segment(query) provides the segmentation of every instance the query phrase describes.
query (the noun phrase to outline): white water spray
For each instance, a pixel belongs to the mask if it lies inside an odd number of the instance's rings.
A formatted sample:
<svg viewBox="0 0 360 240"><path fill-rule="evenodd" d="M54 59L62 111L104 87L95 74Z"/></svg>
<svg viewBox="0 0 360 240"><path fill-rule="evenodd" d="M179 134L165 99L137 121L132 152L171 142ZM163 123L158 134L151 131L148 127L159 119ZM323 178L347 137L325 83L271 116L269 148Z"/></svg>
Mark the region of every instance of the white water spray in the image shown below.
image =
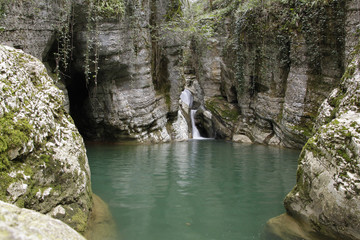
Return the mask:
<svg viewBox="0 0 360 240"><path fill-rule="evenodd" d="M193 97L191 92L187 89L186 89L181 93L180 98L183 103L187 105L190 110L190 117L192 129L192 138L195 139L206 139L202 137L201 137L200 133L195 124L195 120L194 118L197 110L195 110L191 109L191 108L193 104Z"/></svg>
<svg viewBox="0 0 360 240"><path fill-rule="evenodd" d="M195 124L195 114L197 110L191 110L190 115L192 127L192 138L195 139L204 139L203 136L202 138L198 129Z"/></svg>

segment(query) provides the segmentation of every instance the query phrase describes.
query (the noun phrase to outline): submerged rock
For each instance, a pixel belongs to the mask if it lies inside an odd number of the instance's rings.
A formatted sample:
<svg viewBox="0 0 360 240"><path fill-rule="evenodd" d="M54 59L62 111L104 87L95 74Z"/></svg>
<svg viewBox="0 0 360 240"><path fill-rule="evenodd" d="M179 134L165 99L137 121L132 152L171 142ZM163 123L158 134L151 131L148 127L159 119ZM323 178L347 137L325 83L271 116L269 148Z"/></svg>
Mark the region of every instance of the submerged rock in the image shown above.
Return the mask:
<svg viewBox="0 0 360 240"><path fill-rule="evenodd" d="M89 225L88 229L84 234L87 240L100 240L98 239L107 240L111 240L118 239L116 224L112 216L107 204L97 195L93 194L93 200L94 204L89 221Z"/></svg>
<svg viewBox="0 0 360 240"><path fill-rule="evenodd" d="M38 240L42 239L51 240L57 240L61 239L72 240L85 240L85 238L78 233L73 229L64 223L56 219L54 219L49 216L39 213L35 211L17 207L13 205L0 201L0 239L5 240L30 240L34 239Z"/></svg>
<svg viewBox="0 0 360 240"><path fill-rule="evenodd" d="M360 58L358 53L348 68L339 87L333 91L320 107L320 112L316 122L316 134L307 142L300 156L297 174L297 183L294 189L287 196L285 200L285 206L288 213L296 219L307 224L315 231L335 239L360 239L360 123Z"/></svg>
<svg viewBox="0 0 360 240"><path fill-rule="evenodd" d="M71 118L63 108L63 93L54 85L53 80L49 77L43 64L38 60L22 51L0 45L0 171L0 200L31 209L50 215L63 221L81 233L85 230L90 209L92 205L90 179L90 173L84 143Z"/></svg>
<svg viewBox="0 0 360 240"><path fill-rule="evenodd" d="M289 240L332 240L327 237L317 233L307 225L297 221L293 218L287 214L283 214L273 218L268 221L265 228L265 233L268 235L273 235L279 237L274 239Z"/></svg>

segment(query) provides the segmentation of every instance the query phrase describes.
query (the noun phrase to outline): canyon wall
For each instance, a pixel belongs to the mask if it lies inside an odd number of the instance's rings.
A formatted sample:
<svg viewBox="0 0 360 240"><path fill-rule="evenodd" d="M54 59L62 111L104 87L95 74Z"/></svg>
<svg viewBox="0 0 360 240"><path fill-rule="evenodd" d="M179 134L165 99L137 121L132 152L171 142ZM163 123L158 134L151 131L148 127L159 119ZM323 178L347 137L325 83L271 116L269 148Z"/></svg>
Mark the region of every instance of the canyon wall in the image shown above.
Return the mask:
<svg viewBox="0 0 360 240"><path fill-rule="evenodd" d="M339 82L344 70L348 52L354 47L359 19L359 8L355 1L335 1L307 3L296 1L281 2L273 1L269 4L250 6L239 6L236 1L224 1L213 4L213 10L206 9L203 18L204 26L208 25L213 26L215 34L204 43L200 41L193 43L192 48L195 59L191 64L194 68L203 93L203 100L201 104L211 111L216 134L223 138L242 141L248 141L297 148L301 148L312 134L313 125L319 107L322 102Z"/></svg>
<svg viewBox="0 0 360 240"><path fill-rule="evenodd" d="M255 1L239 5L238 1L215 1L211 10L207 1L198 1L201 11L195 15L199 30L191 35L189 43L182 35L190 35L183 31L178 32L177 28L186 26L177 24L186 9L177 0L136 0L120 1L122 9L102 10L96 1L77 0L52 3L40 0L34 7L14 2L8 6L0 22L2 29L0 42L20 48L42 59L58 80L57 84L69 97L71 114L81 133L86 139L111 141L128 140L161 142L188 139L188 127L182 113L187 117L188 112L179 111L179 97L185 86L194 94L194 108L200 108L195 117L200 132L205 136L232 140L301 148L312 134L318 107L338 83L348 60L347 56L355 42L359 11L356 1L315 1L311 3L295 1L271 1L260 4ZM202 34L203 29L210 29L213 34Z"/></svg>
<svg viewBox="0 0 360 240"><path fill-rule="evenodd" d="M1 43L21 49L41 59L46 65L57 84L64 92L67 97L65 102L71 113L81 133L86 139L107 141L130 140L160 142L174 140L183 140L188 138L186 122L179 111L179 97L184 85L181 62L182 52L180 43L160 27L167 21L167 17L179 8L177 1L147 0L138 0L121 1L120 9L101 9L99 1L76 1L37 1L36 5L25 2L10 1L3 4L0 20L1 33L0 38ZM161 37L167 33L167 38Z"/></svg>
<svg viewBox="0 0 360 240"><path fill-rule="evenodd" d="M170 39L158 39L161 31L159 26L164 19L163 15L172 7L165 1L127 1L121 16L111 17L98 15L94 23L89 22L89 18L84 18L91 9L84 7L84 3L79 3L74 6L76 24L74 30L74 62L71 74L72 78L68 85L70 100L73 104L71 110L73 116L84 137L95 140L132 140L161 142L179 138L172 126L177 119L179 97L181 92L181 70L178 63L181 56L181 49L179 45ZM84 63L87 57L96 62L96 66L91 63L89 68L98 68L95 76L85 80L84 72L89 71ZM93 43L89 51L89 40L90 36Z"/></svg>

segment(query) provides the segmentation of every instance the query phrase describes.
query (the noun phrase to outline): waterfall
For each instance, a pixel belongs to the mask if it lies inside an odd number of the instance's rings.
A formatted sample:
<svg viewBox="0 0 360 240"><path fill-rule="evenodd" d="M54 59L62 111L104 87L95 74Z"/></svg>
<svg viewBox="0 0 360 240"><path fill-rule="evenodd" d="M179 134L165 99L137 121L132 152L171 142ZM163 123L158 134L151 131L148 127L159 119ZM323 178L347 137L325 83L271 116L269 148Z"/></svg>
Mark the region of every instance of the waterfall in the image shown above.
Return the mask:
<svg viewBox="0 0 360 240"><path fill-rule="evenodd" d="M193 103L193 97L191 93L188 89L186 89L181 93L180 98L183 103L187 104L189 108L191 108Z"/></svg>
<svg viewBox="0 0 360 240"><path fill-rule="evenodd" d="M185 110L188 111L190 111L190 118L192 129L192 138L195 139L206 139L202 137L201 137L200 133L195 124L195 120L194 118L197 110L195 110L191 109L193 104L193 97L191 92L187 89L186 89L181 93L180 98L180 100L189 107Z"/></svg>
<svg viewBox="0 0 360 240"><path fill-rule="evenodd" d="M197 110L191 110L190 115L192 127L192 135L193 139L205 139L202 137L201 136L198 129L197 128L195 124L195 120L194 117Z"/></svg>

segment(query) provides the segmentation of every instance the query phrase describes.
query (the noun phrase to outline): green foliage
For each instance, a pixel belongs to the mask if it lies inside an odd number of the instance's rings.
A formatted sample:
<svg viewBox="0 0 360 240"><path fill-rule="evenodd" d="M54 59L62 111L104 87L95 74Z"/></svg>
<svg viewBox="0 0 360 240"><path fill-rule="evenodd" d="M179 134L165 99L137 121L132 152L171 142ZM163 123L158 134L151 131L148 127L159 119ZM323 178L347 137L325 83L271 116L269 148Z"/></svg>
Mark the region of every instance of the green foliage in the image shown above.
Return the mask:
<svg viewBox="0 0 360 240"><path fill-rule="evenodd" d="M181 0L170 0L169 3L167 14L166 13L165 18L167 21L171 21L178 18L183 16L183 12L182 7L183 4Z"/></svg>
<svg viewBox="0 0 360 240"><path fill-rule="evenodd" d="M97 78L100 67L99 66L99 56L98 52L100 43L99 42L99 37L98 26L100 18L111 19L118 19L124 14L125 10L124 0L108 0L104 1L100 0L87 0L88 2L87 17L86 15L87 25L86 45L85 62L84 71L87 85L93 83L96 87L97 83Z"/></svg>
<svg viewBox="0 0 360 240"><path fill-rule="evenodd" d="M93 1L93 5L94 5L97 12L97 13L103 17L110 18L119 17L123 15L125 11L125 6L123 0L105 0L107 1L101 0L90 0Z"/></svg>

